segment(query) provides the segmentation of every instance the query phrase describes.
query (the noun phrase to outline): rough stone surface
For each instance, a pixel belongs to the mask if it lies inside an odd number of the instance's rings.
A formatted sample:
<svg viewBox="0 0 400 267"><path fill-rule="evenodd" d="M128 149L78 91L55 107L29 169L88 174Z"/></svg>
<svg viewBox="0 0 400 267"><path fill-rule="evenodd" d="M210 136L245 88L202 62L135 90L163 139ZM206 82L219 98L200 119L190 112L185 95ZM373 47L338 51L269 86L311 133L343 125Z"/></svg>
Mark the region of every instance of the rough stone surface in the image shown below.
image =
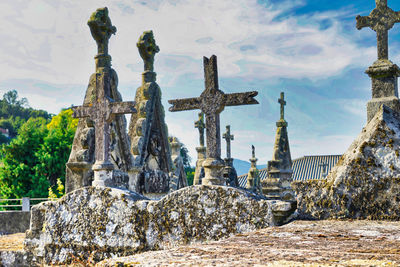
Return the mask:
<svg viewBox="0 0 400 267"><path fill-rule="evenodd" d="M96 64L96 73L91 75L83 104L84 107L91 107L100 97L105 95L112 102L118 102L123 101L117 88L118 84L118 78L116 73L111 67L111 58L108 54L108 40L112 34L115 34L116 28L111 25L111 21L109 17L107 8L97 9L92 15L88 22L92 35L98 46L98 54L95 58ZM94 121L90 118L82 118L79 121L73 142L70 156L66 168L66 192L70 192L78 188L91 185L94 178L92 167L96 159L95 156L95 130ZM108 144L108 150L112 167L116 172L115 180L121 180L121 172L125 173L121 183L114 185L124 188L128 188L128 176L127 172L132 164L132 159L129 150L129 140L126 131L126 121L124 115L116 115L109 125L107 132L110 137ZM98 85L105 71L107 72L107 88ZM97 145L101 144L101 140L97 140Z"/></svg>
<svg viewBox="0 0 400 267"><path fill-rule="evenodd" d="M129 128L129 135L131 142L131 152L134 158L134 163L135 169L129 182L129 189L139 193L167 193L170 189L170 178L169 173L173 171L173 166L168 138L168 130L165 121L164 110L161 101L161 90L159 86L156 82L156 74L153 70L153 67L155 54L159 52L159 47L156 45L152 31L145 31L140 37L137 46L140 54L144 62L144 71L142 74L142 85L136 91L135 101L137 109L137 113L131 116Z"/></svg>
<svg viewBox="0 0 400 267"><path fill-rule="evenodd" d="M302 266L310 267L329 266L341 267L346 266L400 266L400 222L365 221L346 221L328 220L326 221L294 221L283 226L267 228L243 234L238 234L227 239L199 244L199 243L184 246L168 248L160 251L150 251L126 257L105 260L97 264L98 267L125 266L272 266L276 267L287 266L293 267Z"/></svg>
<svg viewBox="0 0 400 267"><path fill-rule="evenodd" d="M42 203L33 207L31 227L26 236L25 242L25 249L33 254L37 262L50 264L67 263L74 258L85 260L90 257L96 261L110 257L130 255L141 251L159 249L178 244L224 238L236 233L242 233L281 223L285 221L295 208L293 203L271 200L266 200L261 196L236 188L216 186L193 186L181 189L170 194L158 201L145 200L141 195L117 189L90 187L81 188L66 195L58 201Z"/></svg>
<svg viewBox="0 0 400 267"><path fill-rule="evenodd" d="M1 211L0 214L0 234L12 234L17 233L24 232L29 228L30 220L30 211Z"/></svg>
<svg viewBox="0 0 400 267"><path fill-rule="evenodd" d="M217 62L217 57L214 55L209 58L203 57L205 84L205 89L200 96L196 98L178 99L168 101L172 106L168 109L173 112L178 111L200 109L206 115L206 155L207 157L203 164L205 171L205 176L202 183L207 184L221 185L225 184L223 173L224 163L221 159L220 114L224 110L225 106L232 106L254 104L259 104L254 98L259 92L255 91L242 93L226 94L219 89L218 81Z"/></svg>
<svg viewBox="0 0 400 267"><path fill-rule="evenodd" d="M292 186L297 194L298 212L301 217L322 219L329 218L360 218L390 220L400 220L400 115L383 105L374 118L369 122L329 174L326 180L299 182L293 182Z"/></svg>

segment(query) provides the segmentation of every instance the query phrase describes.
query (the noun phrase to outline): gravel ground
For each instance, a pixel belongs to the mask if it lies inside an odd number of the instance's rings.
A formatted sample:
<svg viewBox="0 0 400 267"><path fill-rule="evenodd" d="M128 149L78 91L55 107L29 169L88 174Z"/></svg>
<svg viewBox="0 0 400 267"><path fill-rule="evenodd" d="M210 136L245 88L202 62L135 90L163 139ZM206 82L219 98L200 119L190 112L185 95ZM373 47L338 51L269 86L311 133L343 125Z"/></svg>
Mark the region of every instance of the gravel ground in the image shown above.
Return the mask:
<svg viewBox="0 0 400 267"><path fill-rule="evenodd" d="M192 244L185 246L173 247L159 251L151 251L127 257L106 260L97 264L96 266L125 266L117 264L122 262L126 266L400 266L400 222L366 221L344 221L329 220L325 221L295 221L281 227L272 227L244 234L239 234L223 240ZM0 250L21 250L24 233L0 236Z"/></svg>

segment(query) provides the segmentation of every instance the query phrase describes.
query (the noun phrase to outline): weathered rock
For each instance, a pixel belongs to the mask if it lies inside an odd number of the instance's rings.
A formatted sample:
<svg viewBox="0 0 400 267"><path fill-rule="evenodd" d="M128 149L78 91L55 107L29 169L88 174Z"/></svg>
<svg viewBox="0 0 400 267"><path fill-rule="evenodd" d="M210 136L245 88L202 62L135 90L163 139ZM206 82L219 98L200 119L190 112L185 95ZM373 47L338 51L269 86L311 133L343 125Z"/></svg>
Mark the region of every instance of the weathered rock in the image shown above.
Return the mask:
<svg viewBox="0 0 400 267"><path fill-rule="evenodd" d="M298 209L299 216L316 219L337 218L344 218L396 220L400 220L400 114L385 106L381 106L380 110L366 126L328 175L326 180L298 182L293 182L292 186L297 193Z"/></svg>
<svg viewBox="0 0 400 267"><path fill-rule="evenodd" d="M212 239L216 240L229 236L234 233L241 233L283 223L296 207L292 203L266 199L261 196L242 190L230 187L214 186L193 186L181 189L170 194L158 201L147 200L141 195L118 189L91 187L81 188L66 195L58 201L42 203L33 207L31 227L27 234L25 241L25 249L33 254L36 260L41 263L51 264L68 263L74 258L85 260L90 256L96 261L111 257L130 255L141 251L158 249L172 245ZM283 212L287 216L282 217Z"/></svg>

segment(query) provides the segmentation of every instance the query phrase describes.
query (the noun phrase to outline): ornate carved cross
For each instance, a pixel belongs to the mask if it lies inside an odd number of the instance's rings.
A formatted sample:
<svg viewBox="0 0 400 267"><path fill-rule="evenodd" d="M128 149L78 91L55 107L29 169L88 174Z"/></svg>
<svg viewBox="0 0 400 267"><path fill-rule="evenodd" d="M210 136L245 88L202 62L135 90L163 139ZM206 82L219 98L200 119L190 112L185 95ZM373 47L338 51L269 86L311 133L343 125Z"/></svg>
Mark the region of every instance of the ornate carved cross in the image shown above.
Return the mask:
<svg viewBox="0 0 400 267"><path fill-rule="evenodd" d="M199 137L200 147L204 147L204 131L205 127L204 120L204 113L202 112L201 111L198 115L199 120L195 122L195 128L198 128L199 133Z"/></svg>
<svg viewBox="0 0 400 267"><path fill-rule="evenodd" d="M226 127L226 131L223 135L223 137L226 141L226 146L227 144L226 150L227 148L226 152L227 158L230 159L231 157L231 140L234 140L234 135L231 135L230 132L230 125L227 125Z"/></svg>
<svg viewBox="0 0 400 267"><path fill-rule="evenodd" d="M173 105L169 109L171 112L188 110L200 109L205 114L206 120L206 135L207 147L206 152L207 158L213 158L220 159L221 150L220 129L220 119L219 115L223 110L225 106L232 106L254 104L258 104L258 101L253 98L259 93L255 91L241 93L225 94L223 91L219 90L217 68L217 57L214 55L209 58L203 57L204 65L205 89L200 96L201 97L192 98L169 100L168 102Z"/></svg>
<svg viewBox="0 0 400 267"><path fill-rule="evenodd" d="M280 120L284 120L284 106L286 105L286 101L284 99L284 92L281 92L280 97L278 100L278 103L280 103Z"/></svg>
<svg viewBox="0 0 400 267"><path fill-rule="evenodd" d="M96 85L97 99L91 104L84 106L73 107L73 117L78 118L83 118L87 117L94 121L95 133L95 157L96 161L95 165L110 165L109 156L109 144L110 138L109 125L116 114L136 113L135 104L133 101L123 102L114 102L110 97L110 73L106 71L101 73L96 73Z"/></svg>
<svg viewBox="0 0 400 267"><path fill-rule="evenodd" d="M359 30L365 27L369 27L376 32L377 36L378 58L380 60L388 59L388 32L394 25L396 23L400 22L400 12L396 12L391 9L387 6L387 0L375 0L376 4L376 8L371 12L369 16L359 16L359 14L356 18L357 23L356 26L358 30Z"/></svg>

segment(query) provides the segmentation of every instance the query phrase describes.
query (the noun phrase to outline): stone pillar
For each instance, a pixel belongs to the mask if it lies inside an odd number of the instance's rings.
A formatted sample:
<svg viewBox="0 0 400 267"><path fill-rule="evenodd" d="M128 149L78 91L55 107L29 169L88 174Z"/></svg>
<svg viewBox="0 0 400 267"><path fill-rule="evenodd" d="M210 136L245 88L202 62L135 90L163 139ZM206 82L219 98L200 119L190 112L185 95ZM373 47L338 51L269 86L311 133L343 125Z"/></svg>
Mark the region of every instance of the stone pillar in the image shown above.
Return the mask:
<svg viewBox="0 0 400 267"><path fill-rule="evenodd" d="M198 185L202 184L202 180L205 175L203 164L204 161L206 157L206 147L202 146L198 147L196 147L198 158L196 162L196 167L194 177L193 185Z"/></svg>
<svg viewBox="0 0 400 267"><path fill-rule="evenodd" d="M367 69L366 72L371 79L372 85L372 98L367 104L367 123L371 120L379 110L380 106L383 104L389 107L395 111L400 112L400 104L398 96L398 86L397 77L400 76L400 71L399 67L395 64L388 60L377 60L374 64Z"/></svg>
<svg viewBox="0 0 400 267"><path fill-rule="evenodd" d="M203 163L203 165L205 172L205 176L202 181L203 186L204 185L226 185L224 178L223 180L224 161L220 159L216 158L206 158Z"/></svg>

